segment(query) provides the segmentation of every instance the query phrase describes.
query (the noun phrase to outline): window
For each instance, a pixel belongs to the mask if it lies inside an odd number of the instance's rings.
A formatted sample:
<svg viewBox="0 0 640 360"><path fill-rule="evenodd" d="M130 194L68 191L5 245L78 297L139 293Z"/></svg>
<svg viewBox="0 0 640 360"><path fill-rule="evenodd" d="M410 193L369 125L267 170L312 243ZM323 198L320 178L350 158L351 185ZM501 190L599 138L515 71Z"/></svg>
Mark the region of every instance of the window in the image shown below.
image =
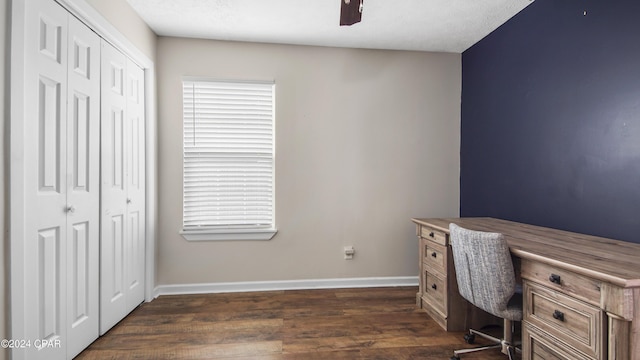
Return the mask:
<svg viewBox="0 0 640 360"><path fill-rule="evenodd" d="M207 81L185 79L183 85L183 235L188 240L268 240L275 234L274 207L274 83L254 82Z"/></svg>

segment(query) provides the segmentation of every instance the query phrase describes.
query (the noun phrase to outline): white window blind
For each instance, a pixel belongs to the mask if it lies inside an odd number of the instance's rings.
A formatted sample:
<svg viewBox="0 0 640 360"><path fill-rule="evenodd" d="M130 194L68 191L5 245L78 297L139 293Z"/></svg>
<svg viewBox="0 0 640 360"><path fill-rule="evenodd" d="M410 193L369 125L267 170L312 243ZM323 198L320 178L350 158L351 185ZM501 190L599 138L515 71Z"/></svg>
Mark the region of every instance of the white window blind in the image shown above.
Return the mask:
<svg viewBox="0 0 640 360"><path fill-rule="evenodd" d="M183 167L183 227L185 231L213 229L254 229L274 227L274 87L274 83L261 83L183 80L183 91L184 150Z"/></svg>

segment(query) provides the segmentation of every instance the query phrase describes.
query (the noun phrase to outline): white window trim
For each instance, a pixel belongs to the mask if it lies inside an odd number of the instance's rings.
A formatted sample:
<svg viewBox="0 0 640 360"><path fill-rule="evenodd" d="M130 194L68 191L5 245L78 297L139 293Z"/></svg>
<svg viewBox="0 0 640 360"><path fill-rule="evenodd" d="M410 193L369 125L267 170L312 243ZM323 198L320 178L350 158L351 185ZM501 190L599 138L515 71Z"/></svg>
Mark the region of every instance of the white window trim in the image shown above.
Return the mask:
<svg viewBox="0 0 640 360"><path fill-rule="evenodd" d="M272 183L273 187L272 227L226 227L214 228L192 229L182 229L178 232L185 240L198 242L201 241L266 241L270 240L276 235L278 231L276 227L275 200L275 143L274 144L273 154L274 170ZM254 81L232 80L216 79L188 76L184 76L181 81L213 81L244 83L254 83L275 84L275 81ZM274 108L273 113L274 117L273 130L273 138L275 142L275 97L276 95L274 91L273 96L273 104Z"/></svg>
<svg viewBox="0 0 640 360"><path fill-rule="evenodd" d="M226 229L188 230L182 230L180 233L186 241L192 241L254 241L252 240L261 241L271 240L277 232L277 229L257 229L253 230L249 229L231 229Z"/></svg>

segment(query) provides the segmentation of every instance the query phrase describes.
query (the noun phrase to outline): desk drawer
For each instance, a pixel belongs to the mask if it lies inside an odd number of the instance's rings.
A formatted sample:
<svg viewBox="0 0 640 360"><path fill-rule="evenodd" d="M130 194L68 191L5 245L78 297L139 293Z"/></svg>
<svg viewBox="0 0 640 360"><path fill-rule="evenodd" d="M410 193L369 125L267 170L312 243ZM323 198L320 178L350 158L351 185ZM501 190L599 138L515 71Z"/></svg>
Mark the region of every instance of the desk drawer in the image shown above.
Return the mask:
<svg viewBox="0 0 640 360"><path fill-rule="evenodd" d="M432 307L446 318L447 314L446 297L447 290L446 287L446 282L437 274L426 270L425 272L423 288L423 292L425 299Z"/></svg>
<svg viewBox="0 0 640 360"><path fill-rule="evenodd" d="M603 317L602 311L598 308L555 291L525 280L524 284L525 308L524 318L525 322L533 325L557 339L577 349L593 358L601 358L603 351L603 340L604 336Z"/></svg>
<svg viewBox="0 0 640 360"><path fill-rule="evenodd" d="M421 237L435 242L441 245L446 246L447 244L447 235L443 232L432 228L427 226L422 225L421 228L420 235Z"/></svg>
<svg viewBox="0 0 640 360"><path fill-rule="evenodd" d="M576 351L555 341L542 331L528 324L524 324L522 331L522 341L523 359L528 360L566 360L570 359L575 360L580 360L587 359L587 356Z"/></svg>
<svg viewBox="0 0 640 360"><path fill-rule="evenodd" d="M566 270L561 269L548 265L526 259L522 259L521 264L521 274L522 278L536 282L544 286L564 293L594 305L599 306L601 298L601 283L591 278Z"/></svg>
<svg viewBox="0 0 640 360"><path fill-rule="evenodd" d="M423 252L424 256L423 260L427 267L431 271L437 271L444 275L448 273L446 272L447 266L447 248L444 246L429 240L422 239L423 247Z"/></svg>

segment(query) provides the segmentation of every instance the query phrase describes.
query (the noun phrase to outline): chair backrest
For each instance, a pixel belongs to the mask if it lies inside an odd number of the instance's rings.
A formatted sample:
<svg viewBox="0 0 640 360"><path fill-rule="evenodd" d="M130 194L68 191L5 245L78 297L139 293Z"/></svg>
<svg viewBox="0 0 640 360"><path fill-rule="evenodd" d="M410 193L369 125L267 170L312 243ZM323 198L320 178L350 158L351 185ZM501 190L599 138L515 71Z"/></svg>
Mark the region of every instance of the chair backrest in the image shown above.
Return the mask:
<svg viewBox="0 0 640 360"><path fill-rule="evenodd" d="M476 306L496 316L502 317L509 301L514 294L516 287L515 275L512 260L508 246L502 234L476 231L463 228L452 223L450 227L450 240L454 261L456 277L460 294L467 300Z"/></svg>

